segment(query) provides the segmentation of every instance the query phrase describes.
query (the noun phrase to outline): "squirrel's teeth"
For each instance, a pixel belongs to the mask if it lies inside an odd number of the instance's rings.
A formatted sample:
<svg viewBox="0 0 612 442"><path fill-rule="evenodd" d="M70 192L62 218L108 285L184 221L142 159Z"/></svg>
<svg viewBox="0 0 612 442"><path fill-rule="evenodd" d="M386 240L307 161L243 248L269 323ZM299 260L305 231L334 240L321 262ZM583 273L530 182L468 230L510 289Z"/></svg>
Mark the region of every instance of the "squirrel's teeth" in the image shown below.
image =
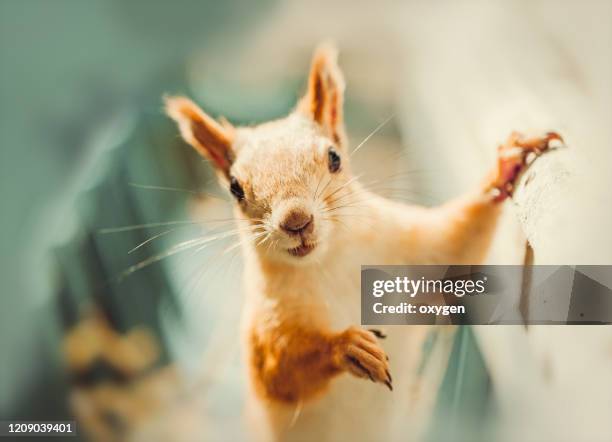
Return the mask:
<svg viewBox="0 0 612 442"><path fill-rule="evenodd" d="M303 243L299 246L291 249L288 249L288 253L292 255L292 256L301 257L305 256L308 254L315 248L316 244L307 244Z"/></svg>

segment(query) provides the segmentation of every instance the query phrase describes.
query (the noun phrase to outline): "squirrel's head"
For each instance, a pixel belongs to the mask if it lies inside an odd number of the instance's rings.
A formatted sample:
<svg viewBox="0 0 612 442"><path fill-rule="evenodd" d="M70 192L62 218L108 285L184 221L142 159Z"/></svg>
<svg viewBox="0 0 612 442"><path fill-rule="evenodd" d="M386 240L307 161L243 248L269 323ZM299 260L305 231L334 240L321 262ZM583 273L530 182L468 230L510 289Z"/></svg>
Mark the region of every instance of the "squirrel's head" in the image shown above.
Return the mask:
<svg viewBox="0 0 612 442"><path fill-rule="evenodd" d="M344 226L338 218L346 205L352 181L349 168L349 158L343 119L344 80L337 65L335 49L327 46L318 49L313 57L306 94L300 100L296 108L288 117L253 127L232 127L228 122L218 123L186 97L166 98L166 111L178 124L183 138L212 163L222 184L230 193L243 218L250 222L253 242L259 252L273 258L304 261L324 253L330 240Z"/></svg>

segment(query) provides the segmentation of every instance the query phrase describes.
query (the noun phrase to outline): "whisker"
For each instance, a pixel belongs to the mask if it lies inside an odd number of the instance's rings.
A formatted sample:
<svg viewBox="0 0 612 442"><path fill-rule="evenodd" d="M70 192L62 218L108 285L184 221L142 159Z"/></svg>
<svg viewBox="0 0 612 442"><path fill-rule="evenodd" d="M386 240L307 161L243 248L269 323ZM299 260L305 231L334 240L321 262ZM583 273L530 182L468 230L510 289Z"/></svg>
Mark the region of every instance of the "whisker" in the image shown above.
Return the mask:
<svg viewBox="0 0 612 442"><path fill-rule="evenodd" d="M356 175L341 185L339 186L332 192L322 199L326 200L331 197L339 191L346 187L353 182L357 180L362 176L360 175Z"/></svg>
<svg viewBox="0 0 612 442"><path fill-rule="evenodd" d="M330 202L329 206L325 207L323 210L324 212L331 209L338 209L348 207L352 207L364 209L367 209L368 205L366 204L376 199L377 195L372 196L367 198L364 195L359 198L347 200L339 200Z"/></svg>
<svg viewBox="0 0 612 442"><path fill-rule="evenodd" d="M257 225L238 228L215 236L202 236L197 238L184 241L159 254L152 256L131 266L119 275L119 279L122 279L134 272L182 251L199 246L196 252L201 250L204 248L210 243L216 240L225 238L258 228L260 227Z"/></svg>
<svg viewBox="0 0 612 442"><path fill-rule="evenodd" d="M327 220L331 222L335 222L342 226L342 227L346 229L346 231L350 233L351 231L349 227L342 221L337 218L332 216L333 217L323 217L324 220Z"/></svg>
<svg viewBox="0 0 612 442"><path fill-rule="evenodd" d="M243 245L243 240L239 240L239 241L223 251L223 253L227 253ZM259 239L265 235L269 233L267 232L261 232L248 239L254 240L254 241Z"/></svg>
<svg viewBox="0 0 612 442"><path fill-rule="evenodd" d="M390 195L386 195L386 191L397 192L402 192L407 193L410 198L408 201L415 203L414 198L423 197L429 200L435 200L435 198L430 194L418 189L414 189L412 185L409 184L405 187L389 187L389 181L385 177L380 179L372 180L361 184L361 188L336 198L330 202L332 204L354 195L365 194L370 193L383 196L390 197ZM398 176L402 174L394 174Z"/></svg>
<svg viewBox="0 0 612 442"><path fill-rule="evenodd" d="M113 227L104 228L98 229L97 233L102 234L118 233L123 232L149 228L170 226L173 225L183 225L187 226L194 225L219 224L224 223L230 223L239 220L260 222L264 220L258 219L232 218L226 218L224 219L215 219L200 221L191 221L183 220L163 222L157 222L134 225Z"/></svg>
<svg viewBox="0 0 612 442"><path fill-rule="evenodd" d="M342 208L347 207L353 207L368 208L365 204L377 198L377 194L367 193L357 194L350 195L358 198L340 203L340 198L330 202L329 206L322 208L321 211L324 212L334 209Z"/></svg>
<svg viewBox="0 0 612 442"><path fill-rule="evenodd" d="M279 239L275 239L275 240L269 242L268 246L266 250L266 253L269 253L271 249L271 248L275 248L278 244L280 240Z"/></svg>
<svg viewBox="0 0 612 442"><path fill-rule="evenodd" d="M195 195L199 193L193 190L178 188L161 186L153 185L148 185L131 182L127 184L132 187L140 188L141 189L166 191L179 192L187 193Z"/></svg>
<svg viewBox="0 0 612 442"><path fill-rule="evenodd" d="M128 185L138 188L148 190L154 190L175 192L186 193L196 196L204 196L226 202L230 203L230 200L219 195L202 190L198 191L187 189L171 187L152 185L147 185L136 183L129 182Z"/></svg>
<svg viewBox="0 0 612 442"><path fill-rule="evenodd" d="M362 188L358 190L352 190L352 191L339 196L335 198L328 202L329 205L333 205L338 203L343 200L350 197L358 197L364 195L371 195L373 194L367 190L369 189ZM365 199L366 202L374 198L370 198L366 200Z"/></svg>
<svg viewBox="0 0 612 442"><path fill-rule="evenodd" d="M172 225L182 225L186 226L199 225L210 223L228 223L234 221L234 219L226 219L222 220L194 221L180 221L158 222L135 225L125 226L106 228L99 229L98 233L102 234L117 233L136 230L149 228L169 226Z"/></svg>
<svg viewBox="0 0 612 442"><path fill-rule="evenodd" d="M195 271L191 273L188 279L180 290L180 292L186 302L192 303L193 301L192 297L199 285L202 279L211 272L213 268L219 269L225 262L218 258L223 258L223 253L220 251L207 257L202 264L195 267ZM203 265L211 263L212 259L212 265Z"/></svg>
<svg viewBox="0 0 612 442"><path fill-rule="evenodd" d="M333 216L335 217L334 221L344 224L342 220L339 218L356 218L360 219L360 223L366 224L369 228L375 229L377 226L373 223L372 223L370 218L365 216L361 216L352 214L334 214ZM350 232L350 228L348 228L345 223L346 230Z"/></svg>
<svg viewBox="0 0 612 442"><path fill-rule="evenodd" d="M326 214L331 215L341 218L339 217L346 218L356 218L369 220L371 218L366 215L357 213L330 213L333 211L331 211Z"/></svg>
<svg viewBox="0 0 612 442"><path fill-rule="evenodd" d="M181 228L182 227L177 227L165 231L155 235L142 242L135 247L128 251L128 254L130 254L137 250L148 243L160 237L164 236ZM254 226L256 228L260 226Z"/></svg>
<svg viewBox="0 0 612 442"><path fill-rule="evenodd" d="M179 229L181 227L177 227L177 228L170 229L155 235L142 242L130 250L129 249L128 254L130 254L139 249L145 245L158 238L175 231Z"/></svg>
<svg viewBox="0 0 612 442"><path fill-rule="evenodd" d="M204 240L200 237L182 242L169 248L168 250L145 259L129 267L119 275L119 280L121 280L138 270L140 270L165 258L198 245Z"/></svg>
<svg viewBox="0 0 612 442"><path fill-rule="evenodd" d="M104 234L124 232L129 231L148 228L156 227L160 227L172 225L194 225L200 223L196 221L170 221L168 222L160 222L150 223L135 225L116 227L104 228L98 230L98 234Z"/></svg>
<svg viewBox="0 0 612 442"><path fill-rule="evenodd" d="M206 238L206 239L194 253L197 253L207 247L209 243L220 239L224 239L229 237L238 235L245 232L252 232L254 228L258 228L255 226L249 226L247 227L239 228L218 234L218 235Z"/></svg>
<svg viewBox="0 0 612 442"><path fill-rule="evenodd" d="M388 198L392 199L403 198L414 203L419 199L425 199L430 201L434 201L435 197L431 193L425 192L419 189L402 188L386 187L374 186L369 189L374 193L379 195L383 195Z"/></svg>
<svg viewBox="0 0 612 442"><path fill-rule="evenodd" d="M273 232L272 231L268 231L266 235L263 239L259 240L256 245L259 246L260 246L266 242L271 236Z"/></svg>
<svg viewBox="0 0 612 442"><path fill-rule="evenodd" d="M352 157L365 143L381 129L393 118L395 117L395 114L392 114L381 123L367 136L364 139L350 154L349 156Z"/></svg>
<svg viewBox="0 0 612 442"><path fill-rule="evenodd" d="M236 243L223 250L223 254L229 253L229 252L242 246L243 245L243 241L244 240L240 239Z"/></svg>
<svg viewBox="0 0 612 442"><path fill-rule="evenodd" d="M317 186L313 194L313 201L316 201L319 187L321 183L322 182L325 175L323 174L321 174L317 184Z"/></svg>
<svg viewBox="0 0 612 442"><path fill-rule="evenodd" d="M327 183L323 188L320 193L321 194L315 195L315 200L319 198L325 191L329 185L330 185L333 180L332 176L327 177L329 178Z"/></svg>

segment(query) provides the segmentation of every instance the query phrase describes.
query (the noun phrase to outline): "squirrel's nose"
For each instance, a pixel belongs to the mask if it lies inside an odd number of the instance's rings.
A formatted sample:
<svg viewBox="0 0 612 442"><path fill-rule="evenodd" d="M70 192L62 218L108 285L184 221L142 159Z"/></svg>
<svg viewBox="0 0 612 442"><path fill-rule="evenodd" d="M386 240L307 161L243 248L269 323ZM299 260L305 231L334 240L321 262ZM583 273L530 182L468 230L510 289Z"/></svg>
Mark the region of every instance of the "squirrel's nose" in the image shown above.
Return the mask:
<svg viewBox="0 0 612 442"><path fill-rule="evenodd" d="M298 234L304 232L310 232L314 227L313 219L313 215L309 213L302 211L295 211L295 210L288 213L284 218L280 224L280 228L286 232L292 234Z"/></svg>

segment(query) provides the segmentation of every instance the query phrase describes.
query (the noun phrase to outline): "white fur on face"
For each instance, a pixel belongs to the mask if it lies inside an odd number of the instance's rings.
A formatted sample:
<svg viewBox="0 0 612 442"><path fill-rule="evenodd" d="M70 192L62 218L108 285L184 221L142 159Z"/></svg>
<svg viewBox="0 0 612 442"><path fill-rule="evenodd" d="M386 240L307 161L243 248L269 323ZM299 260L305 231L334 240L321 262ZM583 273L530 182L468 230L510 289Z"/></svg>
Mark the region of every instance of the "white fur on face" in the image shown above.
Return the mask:
<svg viewBox="0 0 612 442"><path fill-rule="evenodd" d="M239 181L245 192L245 201L240 205L243 216L263 224L268 232L265 240L255 241L260 250L271 256L292 261L308 262L321 256L327 249L329 240L338 226L331 219L333 200L325 200L327 196L345 183L350 178L347 165L348 157L339 147L333 146L343 158L342 170L333 174L329 171L328 150L334 143L322 134L316 124L298 114L293 114L286 118L251 128L238 129L235 145L236 159L231 169L231 175ZM313 215L314 228L308 234L300 236L290 235L280 228L282 214L293 208ZM308 255L296 258L287 252L305 243L316 246ZM341 196L339 191L334 197Z"/></svg>

